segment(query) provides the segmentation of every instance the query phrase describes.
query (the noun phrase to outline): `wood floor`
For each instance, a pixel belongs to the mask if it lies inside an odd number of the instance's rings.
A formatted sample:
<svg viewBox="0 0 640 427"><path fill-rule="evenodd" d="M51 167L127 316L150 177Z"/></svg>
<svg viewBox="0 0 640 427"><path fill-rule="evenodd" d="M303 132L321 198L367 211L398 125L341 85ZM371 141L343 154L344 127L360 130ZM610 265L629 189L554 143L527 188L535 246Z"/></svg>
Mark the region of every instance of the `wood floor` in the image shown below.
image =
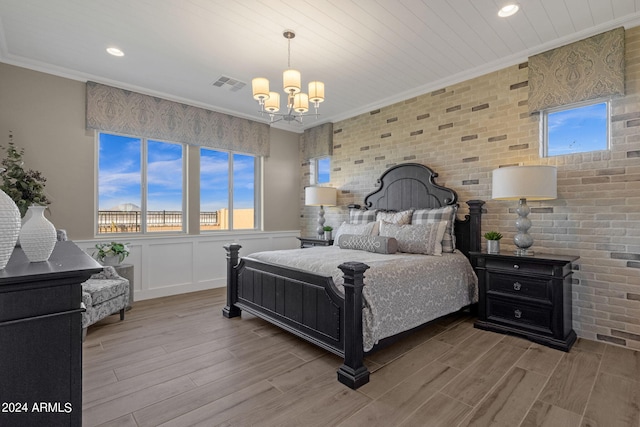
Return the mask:
<svg viewBox="0 0 640 427"><path fill-rule="evenodd" d="M355 391L336 382L336 371L342 362L339 358L316 348L254 317L243 314L243 318L226 319L220 314L225 301L224 288L173 297L137 302L122 323L116 314L89 328L83 351L83 426L90 426L322 426L524 426L640 427L640 354L634 351L580 339L569 353L553 350L522 339L474 329L472 317L459 314L444 319L369 357L366 364L372 372L370 383Z"/></svg>

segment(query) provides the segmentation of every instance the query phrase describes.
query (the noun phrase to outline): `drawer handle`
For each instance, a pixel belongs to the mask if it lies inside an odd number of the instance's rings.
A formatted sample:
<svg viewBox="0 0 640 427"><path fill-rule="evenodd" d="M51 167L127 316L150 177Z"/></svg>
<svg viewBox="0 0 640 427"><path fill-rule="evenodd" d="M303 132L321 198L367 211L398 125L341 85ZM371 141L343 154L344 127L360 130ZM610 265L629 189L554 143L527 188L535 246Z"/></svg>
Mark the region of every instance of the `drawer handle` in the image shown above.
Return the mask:
<svg viewBox="0 0 640 427"><path fill-rule="evenodd" d="M521 290L521 286L522 286L519 282L515 282L514 284L513 282L513 288L515 291L519 291Z"/></svg>
<svg viewBox="0 0 640 427"><path fill-rule="evenodd" d="M519 269L520 268L519 265L515 264L516 265L513 265L514 270L515 269Z"/></svg>
<svg viewBox="0 0 640 427"><path fill-rule="evenodd" d="M522 312L518 309L517 308L514 312L514 315L516 319L520 319L522 315Z"/></svg>

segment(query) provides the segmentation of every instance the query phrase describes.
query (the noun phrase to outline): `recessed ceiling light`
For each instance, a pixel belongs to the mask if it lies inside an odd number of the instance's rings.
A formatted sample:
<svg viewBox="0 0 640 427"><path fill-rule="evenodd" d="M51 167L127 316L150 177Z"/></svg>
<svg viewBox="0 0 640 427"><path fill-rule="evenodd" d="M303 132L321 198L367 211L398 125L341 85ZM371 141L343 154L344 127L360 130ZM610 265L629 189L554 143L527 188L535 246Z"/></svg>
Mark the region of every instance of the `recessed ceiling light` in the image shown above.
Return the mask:
<svg viewBox="0 0 640 427"><path fill-rule="evenodd" d="M503 17L508 17L513 15L519 10L519 6L517 4L513 3L514 4L510 4L506 5L499 10L498 15L498 16Z"/></svg>
<svg viewBox="0 0 640 427"><path fill-rule="evenodd" d="M124 52L121 50L115 47L110 47L105 50L108 52L108 53L114 56L118 56L119 57L124 56Z"/></svg>

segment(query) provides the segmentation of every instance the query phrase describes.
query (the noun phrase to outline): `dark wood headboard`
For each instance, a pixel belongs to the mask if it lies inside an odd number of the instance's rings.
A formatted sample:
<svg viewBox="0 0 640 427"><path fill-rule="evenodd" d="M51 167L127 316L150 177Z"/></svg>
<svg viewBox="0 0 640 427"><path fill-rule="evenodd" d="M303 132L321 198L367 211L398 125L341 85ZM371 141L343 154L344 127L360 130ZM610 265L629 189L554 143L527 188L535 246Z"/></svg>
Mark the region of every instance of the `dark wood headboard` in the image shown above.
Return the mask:
<svg viewBox="0 0 640 427"><path fill-rule="evenodd" d="M364 201L366 210L377 209L400 211L410 209L432 209L449 205L458 207L458 196L454 190L435 184L435 178L439 175L428 167L418 163L406 163L391 167L381 175L377 182L377 189L365 197ZM467 202L469 209L469 214L462 220L456 217L454 228L456 236L456 248L467 256L470 251L479 251L481 247L481 219L483 200L471 200ZM357 204L350 206L360 208Z"/></svg>
<svg viewBox="0 0 640 427"><path fill-rule="evenodd" d="M365 208L370 209L398 210L436 208L448 205L456 205L458 200L457 193L453 190L437 185L434 180L439 175L426 166L415 163L408 163L394 166L385 171L377 181L379 188L365 197Z"/></svg>

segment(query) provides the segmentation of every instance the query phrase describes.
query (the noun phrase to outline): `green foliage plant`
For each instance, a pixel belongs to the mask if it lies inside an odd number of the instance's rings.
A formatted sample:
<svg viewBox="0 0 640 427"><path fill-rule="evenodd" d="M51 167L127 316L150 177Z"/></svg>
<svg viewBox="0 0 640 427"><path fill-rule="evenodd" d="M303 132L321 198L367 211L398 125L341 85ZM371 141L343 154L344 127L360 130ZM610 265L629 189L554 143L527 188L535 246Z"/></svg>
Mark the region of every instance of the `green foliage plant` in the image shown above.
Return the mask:
<svg viewBox="0 0 640 427"><path fill-rule="evenodd" d="M499 241L503 236L502 234L496 231L489 231L484 234L484 238L488 240L495 240Z"/></svg>
<svg viewBox="0 0 640 427"><path fill-rule="evenodd" d="M128 247L129 243L109 242L111 243L99 243L95 245L96 251L94 251L92 255L99 261L104 261L104 258L108 256L119 256L119 262L121 262L128 256L130 252Z"/></svg>
<svg viewBox="0 0 640 427"><path fill-rule="evenodd" d="M1 161L2 167L5 171L0 176L1 188L16 204L22 217L24 217L30 205L40 205L45 206L50 203L44 192L46 179L39 171L29 170L24 170L23 163L24 148L18 149L12 140L12 134L8 136L10 140L7 147L2 147L6 152L6 157Z"/></svg>

